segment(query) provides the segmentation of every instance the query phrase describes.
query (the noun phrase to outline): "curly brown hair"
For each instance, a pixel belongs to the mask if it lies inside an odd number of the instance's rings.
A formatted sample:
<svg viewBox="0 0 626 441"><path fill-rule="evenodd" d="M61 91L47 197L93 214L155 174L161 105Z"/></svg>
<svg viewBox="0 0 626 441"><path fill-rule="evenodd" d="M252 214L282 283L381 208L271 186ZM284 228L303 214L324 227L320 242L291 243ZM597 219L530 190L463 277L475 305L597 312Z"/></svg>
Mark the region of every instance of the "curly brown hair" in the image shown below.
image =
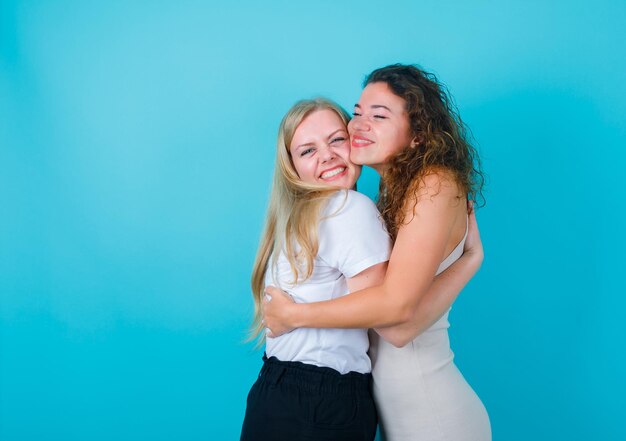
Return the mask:
<svg viewBox="0 0 626 441"><path fill-rule="evenodd" d="M416 141L416 146L407 146L390 159L380 182L379 196L377 204L391 237L395 240L399 227L411 219L405 219L405 206L411 197L416 205L418 201L418 189L424 177L429 173L438 172L451 177L469 200L480 200L480 205L484 205L482 190L484 183L484 175L481 170L480 161L476 148L470 143L471 136L469 130L462 121L456 107L445 86L438 81L435 75L413 65L395 64L374 70L364 81L364 87L372 83L385 82L393 93L405 100L412 138Z"/></svg>

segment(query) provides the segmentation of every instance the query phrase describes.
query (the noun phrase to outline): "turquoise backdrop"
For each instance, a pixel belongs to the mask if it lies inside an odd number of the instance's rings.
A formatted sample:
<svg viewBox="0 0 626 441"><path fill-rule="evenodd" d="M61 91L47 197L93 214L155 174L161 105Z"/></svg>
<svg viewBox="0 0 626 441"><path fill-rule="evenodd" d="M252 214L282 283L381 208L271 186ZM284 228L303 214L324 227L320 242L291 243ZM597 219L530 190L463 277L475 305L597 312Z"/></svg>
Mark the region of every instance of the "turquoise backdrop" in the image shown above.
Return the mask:
<svg viewBox="0 0 626 441"><path fill-rule="evenodd" d="M626 3L618 0L571 1L276 1L0 1L0 440L237 440L247 393L260 365L260 352L242 342L252 309L248 280L269 191L276 131L281 116L296 99L326 94L350 109L359 96L361 80L371 69L395 62L417 63L437 73L450 89L480 148L489 182L479 222L486 251L484 266L453 307L451 335L456 361L489 410L495 440L623 440L626 385L623 374L626 342L624 283L626 236L624 169L626 137ZM375 196L376 177L368 170L359 186Z"/></svg>

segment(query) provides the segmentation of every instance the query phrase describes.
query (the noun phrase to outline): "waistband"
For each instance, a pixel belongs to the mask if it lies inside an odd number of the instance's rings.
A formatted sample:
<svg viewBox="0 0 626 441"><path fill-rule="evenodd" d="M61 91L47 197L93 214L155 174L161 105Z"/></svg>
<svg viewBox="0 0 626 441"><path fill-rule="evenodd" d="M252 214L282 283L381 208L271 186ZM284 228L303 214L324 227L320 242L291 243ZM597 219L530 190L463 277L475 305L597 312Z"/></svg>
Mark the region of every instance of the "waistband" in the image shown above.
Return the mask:
<svg viewBox="0 0 626 441"><path fill-rule="evenodd" d="M369 393L372 380L371 374L366 374L355 372L351 372L342 374L332 368L316 366L295 361L282 361L273 356L268 358L265 354L263 358L264 364L258 377L271 384L290 384L312 392L319 392L340 394L364 391Z"/></svg>

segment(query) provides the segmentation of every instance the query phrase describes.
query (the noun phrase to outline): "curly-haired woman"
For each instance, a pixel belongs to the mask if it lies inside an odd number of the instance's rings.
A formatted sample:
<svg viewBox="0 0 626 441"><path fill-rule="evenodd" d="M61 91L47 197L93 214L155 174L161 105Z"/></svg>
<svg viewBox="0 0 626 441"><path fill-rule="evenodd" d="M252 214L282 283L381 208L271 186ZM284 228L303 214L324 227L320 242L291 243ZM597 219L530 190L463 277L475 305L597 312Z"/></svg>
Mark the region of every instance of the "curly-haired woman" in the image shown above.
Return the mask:
<svg viewBox="0 0 626 441"><path fill-rule="evenodd" d="M456 295L427 296L434 278L461 256L467 229L467 200L474 200L481 190L482 178L476 151L468 141L465 127L444 88L433 75L411 65L393 65L376 70L369 75L349 126L352 147L350 157L354 163L370 165L381 175L379 208L394 243L386 274L381 284L332 300L305 304L293 303L287 295L272 287L266 287L265 322L272 338L295 328L377 328L377 333L371 333L370 355L373 363L374 392L384 437L389 441L410 440L491 440L489 417L482 403L454 364L448 336L448 310Z"/></svg>

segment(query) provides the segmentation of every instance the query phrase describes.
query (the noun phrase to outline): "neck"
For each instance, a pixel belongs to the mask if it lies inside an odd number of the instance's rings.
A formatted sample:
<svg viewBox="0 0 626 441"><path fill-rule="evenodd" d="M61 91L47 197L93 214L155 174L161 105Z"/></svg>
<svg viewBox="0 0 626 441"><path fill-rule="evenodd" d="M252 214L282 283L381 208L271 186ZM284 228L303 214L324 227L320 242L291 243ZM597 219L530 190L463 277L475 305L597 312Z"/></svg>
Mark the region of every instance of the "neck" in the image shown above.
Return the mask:
<svg viewBox="0 0 626 441"><path fill-rule="evenodd" d="M380 175L381 179L383 179L385 175L385 173L388 169L390 167L386 164L374 164L369 166L372 168Z"/></svg>

